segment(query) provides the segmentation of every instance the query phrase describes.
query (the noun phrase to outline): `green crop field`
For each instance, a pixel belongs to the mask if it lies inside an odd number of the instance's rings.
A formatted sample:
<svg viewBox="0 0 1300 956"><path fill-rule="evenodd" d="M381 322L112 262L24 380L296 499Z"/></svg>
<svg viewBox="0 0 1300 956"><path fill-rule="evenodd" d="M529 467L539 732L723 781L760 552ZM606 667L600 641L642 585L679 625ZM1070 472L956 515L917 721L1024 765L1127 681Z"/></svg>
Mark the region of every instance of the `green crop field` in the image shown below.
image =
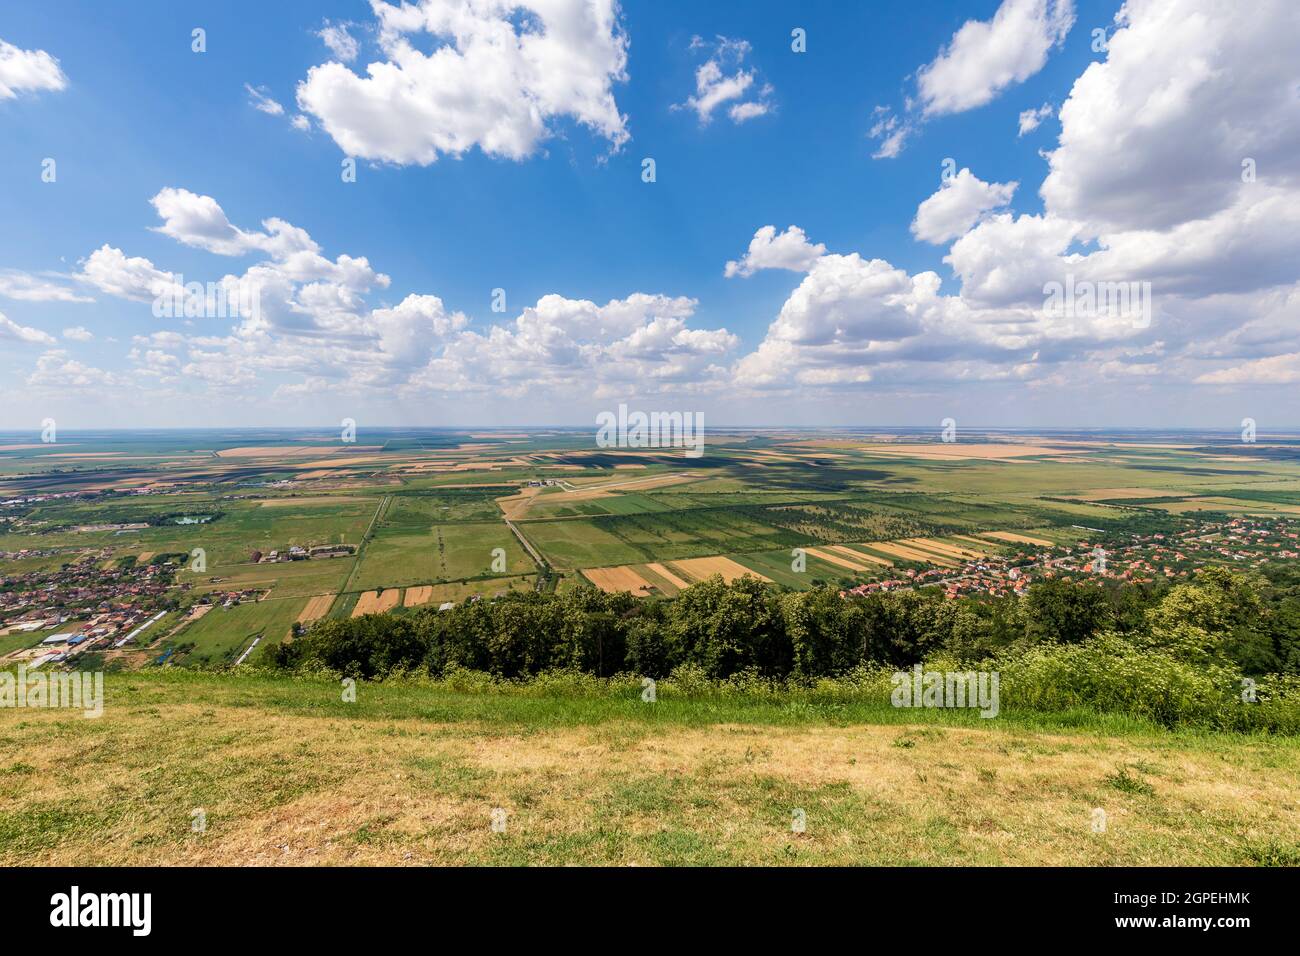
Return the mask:
<svg viewBox="0 0 1300 956"><path fill-rule="evenodd" d="M179 663L206 664L230 663L257 638L261 638L254 654L279 643L289 635L291 627L307 602L301 598L269 598L262 601L243 604L229 608L215 607L198 619L189 623L158 646L161 653L173 647Z"/></svg>
<svg viewBox="0 0 1300 956"><path fill-rule="evenodd" d="M528 573L536 568L503 522L488 523L438 524L422 534L395 533L381 528L367 544L357 572L348 587L362 591L371 588L426 584L470 578Z"/></svg>

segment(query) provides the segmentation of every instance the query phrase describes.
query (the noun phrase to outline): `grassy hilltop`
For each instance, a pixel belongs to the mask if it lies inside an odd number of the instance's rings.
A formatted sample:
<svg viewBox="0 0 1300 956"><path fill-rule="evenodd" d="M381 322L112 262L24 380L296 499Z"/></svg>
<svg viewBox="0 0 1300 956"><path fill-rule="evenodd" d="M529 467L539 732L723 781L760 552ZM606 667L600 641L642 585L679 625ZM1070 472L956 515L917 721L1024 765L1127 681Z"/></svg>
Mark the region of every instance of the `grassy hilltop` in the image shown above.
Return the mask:
<svg viewBox="0 0 1300 956"><path fill-rule="evenodd" d="M105 715L93 720L67 710L0 710L0 864L638 864L1300 864L1295 780L1300 778L1300 740L1163 730L1136 720L1075 712L1045 717L1005 710L995 722L952 711L899 711L883 700L803 692L776 697L751 692L684 691L662 682L656 703L642 702L639 685L580 680L511 688L479 683L360 683L350 704L335 680L157 670L108 676ZM1095 808L1107 811L1106 832L1092 832ZM505 833L492 832L493 810L505 809ZM192 832L193 810L205 813L206 833ZM805 833L791 832L796 809L806 813Z"/></svg>

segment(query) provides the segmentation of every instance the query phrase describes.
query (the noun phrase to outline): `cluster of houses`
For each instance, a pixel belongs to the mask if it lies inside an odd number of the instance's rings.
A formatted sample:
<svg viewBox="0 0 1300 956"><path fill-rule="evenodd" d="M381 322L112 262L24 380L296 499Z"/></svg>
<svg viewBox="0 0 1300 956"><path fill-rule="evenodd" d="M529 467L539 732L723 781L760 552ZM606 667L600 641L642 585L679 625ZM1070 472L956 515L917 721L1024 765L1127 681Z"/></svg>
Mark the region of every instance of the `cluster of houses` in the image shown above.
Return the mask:
<svg viewBox="0 0 1300 956"><path fill-rule="evenodd" d="M0 575L0 617L7 625L47 617L60 610L104 611L126 598L133 599L132 605L143 603L156 603L165 597L172 587L164 568L156 565L140 564L110 569L101 569L93 555L65 568L12 575Z"/></svg>
<svg viewBox="0 0 1300 956"><path fill-rule="evenodd" d="M46 636L36 648L37 656L52 660L112 641L117 647L150 620L159 618L177 604L174 587L164 566L144 564L115 565L107 568L101 566L107 551L80 553L76 562L60 568L0 575L0 633L17 634L39 632L61 627L72 621L78 622L70 629Z"/></svg>
<svg viewBox="0 0 1300 956"><path fill-rule="evenodd" d="M230 608L240 604L256 602L264 598L269 591L265 589L248 588L226 591L214 591L200 598L195 604L196 608L206 605Z"/></svg>
<svg viewBox="0 0 1300 956"><path fill-rule="evenodd" d="M24 505L37 504L54 500L72 498L83 496L84 492L60 492L16 497L0 500L0 508L14 507Z"/></svg>
<svg viewBox="0 0 1300 956"><path fill-rule="evenodd" d="M841 591L841 595L863 595L928 586L941 586L947 598L978 594L984 594L995 597L1023 593L1031 582L1031 576L1022 568L1012 566L1010 559L988 558L969 562L957 572L950 568L935 568L923 570L909 569L902 572L902 577L869 582Z"/></svg>
<svg viewBox="0 0 1300 956"><path fill-rule="evenodd" d="M907 569L901 577L868 582L840 592L844 595L861 595L933 585L941 586L946 598L977 595L1002 596L1022 594L1034 581L1065 576L1089 576L1131 583L1151 583L1160 578L1169 579L1185 578L1206 561L1225 560L1257 566L1271 559L1300 559L1300 535L1283 519L1241 517L1224 523L1205 524L1173 535L1157 534L1134 535L1128 545L1100 550L1092 543L1082 539L1072 547L1045 549L1031 558L986 557L968 562L959 569Z"/></svg>
<svg viewBox="0 0 1300 956"><path fill-rule="evenodd" d="M10 657L21 660L30 669L48 663L61 663L92 648L120 648L139 639L140 635L166 615L167 609L157 610L131 605L122 605L95 614L71 628L45 637L34 647L14 652ZM10 630L38 630L45 626L56 626L66 623L69 618L65 615L57 615L52 619L38 619L9 626Z"/></svg>

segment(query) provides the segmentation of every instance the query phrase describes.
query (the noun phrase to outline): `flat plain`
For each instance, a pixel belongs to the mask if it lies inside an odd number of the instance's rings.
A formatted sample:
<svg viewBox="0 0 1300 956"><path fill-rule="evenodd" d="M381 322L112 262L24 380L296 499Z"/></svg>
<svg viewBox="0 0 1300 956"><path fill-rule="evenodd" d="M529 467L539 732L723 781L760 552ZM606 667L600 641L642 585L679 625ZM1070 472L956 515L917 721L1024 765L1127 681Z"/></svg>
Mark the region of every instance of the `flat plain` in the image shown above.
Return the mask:
<svg viewBox="0 0 1300 956"><path fill-rule="evenodd" d="M1300 510L1300 447L1288 439L1249 444L1221 434L976 434L947 443L936 434L847 430L813 437L800 431L719 431L701 459L687 459L676 449L594 449L590 431L382 430L348 444L323 433L67 433L51 446L17 434L0 439L0 574L20 574L94 561L101 569L162 561L175 567L182 626L157 631L148 654L129 657L134 665L167 655L167 663L231 663L258 637L262 651L290 635L293 623L378 610L394 613L432 601L457 601L525 588L564 589L584 583L666 598L715 571L729 580L746 573L791 589L827 582L852 587L922 569L949 569L980 556L1065 545L1105 532L1183 530L1210 516L1294 514ZM225 602L236 593L237 612L185 618L195 602ZM28 648L48 632L0 636L0 651ZM375 605L367 595L391 590L398 600ZM334 557L306 557L324 546L340 548Z"/></svg>

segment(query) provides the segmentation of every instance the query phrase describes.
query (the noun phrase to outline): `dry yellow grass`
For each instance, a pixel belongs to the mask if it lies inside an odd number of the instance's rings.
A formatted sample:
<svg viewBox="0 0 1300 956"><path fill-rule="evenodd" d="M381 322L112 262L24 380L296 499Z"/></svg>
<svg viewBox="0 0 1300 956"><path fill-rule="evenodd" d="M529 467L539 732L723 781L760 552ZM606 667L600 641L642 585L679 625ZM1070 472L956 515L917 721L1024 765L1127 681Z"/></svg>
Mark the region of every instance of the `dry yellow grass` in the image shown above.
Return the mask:
<svg viewBox="0 0 1300 956"><path fill-rule="evenodd" d="M310 599L297 619L297 623L304 624L313 622L325 616L335 600L335 594L324 594L315 596Z"/></svg>
<svg viewBox="0 0 1300 956"><path fill-rule="evenodd" d="M146 563L155 556L155 552L151 551L146 551L139 554L137 558L138 563Z"/></svg>
<svg viewBox="0 0 1300 956"><path fill-rule="evenodd" d="M433 586L417 586L407 588L405 592L403 602L405 607L414 607L429 603L432 598Z"/></svg>
<svg viewBox="0 0 1300 956"><path fill-rule="evenodd" d="M719 556L676 560L670 563L672 567L694 581L701 581L719 573L726 582L730 583L747 575L769 583L771 579L739 564L732 559Z"/></svg>
<svg viewBox="0 0 1300 956"><path fill-rule="evenodd" d="M1009 542L1031 544L1046 547L1055 547L1055 543L1049 540L1010 532L985 532L981 533L986 537Z"/></svg>
<svg viewBox="0 0 1300 956"><path fill-rule="evenodd" d="M630 592L639 598L650 594L649 583L629 566L583 569L582 574L594 585L601 590L609 593Z"/></svg>
<svg viewBox="0 0 1300 956"><path fill-rule="evenodd" d="M678 588L683 589L689 586L690 582L686 581L674 573L661 563L648 563L646 566L649 570L661 576L668 582Z"/></svg>
<svg viewBox="0 0 1300 956"><path fill-rule="evenodd" d="M457 714L457 700L434 692L358 686L358 705L340 705L337 684L270 692L257 683L159 681L158 677L109 675L107 711L95 722L58 709L0 713L3 765L22 769L5 784L0 865L397 865L513 863L615 865L703 864L1060 865L1074 866L1243 864L1257 861L1261 846L1296 847L1300 810L1294 797L1299 758L1294 741L1105 736L999 726L686 724L628 717L588 724L515 724L389 713L364 702L380 692L387 703L415 694L439 713ZM1121 770L1149 785L1151 793L1124 792L1108 782ZM506 811L506 832L492 833L490 815L498 807ZM806 813L806 833L793 835L790 823L795 808ZM195 808L205 811L206 833L190 831ZM1108 814L1105 833L1092 831L1095 807Z"/></svg>

